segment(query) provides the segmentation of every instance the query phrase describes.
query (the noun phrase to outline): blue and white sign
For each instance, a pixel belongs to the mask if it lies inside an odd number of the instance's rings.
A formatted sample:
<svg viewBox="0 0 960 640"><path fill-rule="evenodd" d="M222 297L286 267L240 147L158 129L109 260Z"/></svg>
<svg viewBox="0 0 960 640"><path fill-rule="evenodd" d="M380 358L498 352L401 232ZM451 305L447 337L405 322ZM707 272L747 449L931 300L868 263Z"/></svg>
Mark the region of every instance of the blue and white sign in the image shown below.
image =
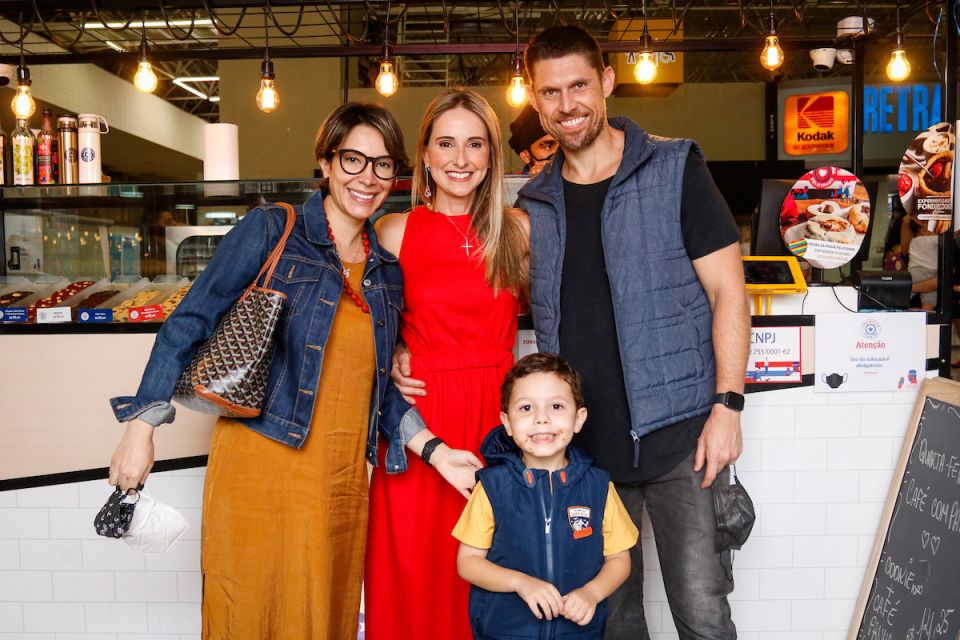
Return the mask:
<svg viewBox="0 0 960 640"><path fill-rule="evenodd" d="M0 308L0 322L5 323L25 323L28 319L28 309L25 307L8 307L4 308Z"/></svg>
<svg viewBox="0 0 960 640"><path fill-rule="evenodd" d="M895 391L916 390L925 373L926 355L926 314L915 312L900 313L873 313L817 314L816 319L815 349L816 365L815 392Z"/></svg>

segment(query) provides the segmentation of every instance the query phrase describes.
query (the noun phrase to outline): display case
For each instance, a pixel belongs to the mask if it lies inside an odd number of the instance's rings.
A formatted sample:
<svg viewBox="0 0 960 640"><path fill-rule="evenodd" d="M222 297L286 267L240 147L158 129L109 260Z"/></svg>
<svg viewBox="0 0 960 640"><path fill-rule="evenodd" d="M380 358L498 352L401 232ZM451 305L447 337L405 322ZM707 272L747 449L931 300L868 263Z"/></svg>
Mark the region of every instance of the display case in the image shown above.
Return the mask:
<svg viewBox="0 0 960 640"><path fill-rule="evenodd" d="M264 203L281 201L299 205L321 188L318 180L266 180L260 181L0 187L0 235L3 239L3 259L0 268L0 332L151 331L176 307L192 280L202 272L223 235L251 209ZM400 179L378 214L409 208L409 179Z"/></svg>

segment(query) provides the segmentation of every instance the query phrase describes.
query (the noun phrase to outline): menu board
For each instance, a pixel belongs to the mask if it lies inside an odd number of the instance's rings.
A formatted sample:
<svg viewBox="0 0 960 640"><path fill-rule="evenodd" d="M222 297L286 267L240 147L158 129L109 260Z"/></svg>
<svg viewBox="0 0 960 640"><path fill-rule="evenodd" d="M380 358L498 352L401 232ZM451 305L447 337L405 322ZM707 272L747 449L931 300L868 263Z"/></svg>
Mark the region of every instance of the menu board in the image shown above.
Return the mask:
<svg viewBox="0 0 960 640"><path fill-rule="evenodd" d="M956 638L960 629L960 383L939 378L924 381L905 440L851 627L847 640L931 640Z"/></svg>
<svg viewBox="0 0 960 640"><path fill-rule="evenodd" d="M919 134L906 149L901 161L898 178L898 193L907 215L913 215L933 233L943 233L949 228L952 215L952 180L955 139L952 124L943 122L934 125Z"/></svg>
<svg viewBox="0 0 960 640"><path fill-rule="evenodd" d="M871 217L871 207L868 192L862 183L855 175L844 169L835 167L820 167L804 174L793 186L784 200L780 214L780 230L784 243L793 254L817 268L830 269L843 266L856 256L869 228Z"/></svg>

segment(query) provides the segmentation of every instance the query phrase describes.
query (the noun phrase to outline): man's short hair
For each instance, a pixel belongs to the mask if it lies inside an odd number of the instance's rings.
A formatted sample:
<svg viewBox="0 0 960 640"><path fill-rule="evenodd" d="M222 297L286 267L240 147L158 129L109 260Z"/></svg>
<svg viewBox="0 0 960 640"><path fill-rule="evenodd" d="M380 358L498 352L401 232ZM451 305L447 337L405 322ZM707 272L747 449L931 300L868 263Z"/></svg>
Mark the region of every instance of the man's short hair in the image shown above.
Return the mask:
<svg viewBox="0 0 960 640"><path fill-rule="evenodd" d="M581 27L574 25L565 25L548 28L530 39L524 55L525 68L531 82L533 82L533 71L535 63L541 60L560 58L574 53L583 55L601 77L607 64L600 45L592 35Z"/></svg>
<svg viewBox="0 0 960 640"><path fill-rule="evenodd" d="M513 388L516 381L536 373L550 373L560 378L569 386L577 408L584 407L581 376L567 360L556 354L543 352L530 354L518 360L507 373L501 386L501 410L507 413Z"/></svg>

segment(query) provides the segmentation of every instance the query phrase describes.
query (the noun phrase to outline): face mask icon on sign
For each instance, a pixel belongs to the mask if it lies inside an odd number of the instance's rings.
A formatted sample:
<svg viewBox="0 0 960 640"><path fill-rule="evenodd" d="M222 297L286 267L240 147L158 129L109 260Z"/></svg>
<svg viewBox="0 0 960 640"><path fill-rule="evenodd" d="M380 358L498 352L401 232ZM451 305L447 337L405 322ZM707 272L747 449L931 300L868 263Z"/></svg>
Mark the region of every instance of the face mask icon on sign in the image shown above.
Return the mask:
<svg viewBox="0 0 960 640"><path fill-rule="evenodd" d="M832 373L831 375L821 374L821 379L832 389L836 389L842 385L847 379L847 374Z"/></svg>

